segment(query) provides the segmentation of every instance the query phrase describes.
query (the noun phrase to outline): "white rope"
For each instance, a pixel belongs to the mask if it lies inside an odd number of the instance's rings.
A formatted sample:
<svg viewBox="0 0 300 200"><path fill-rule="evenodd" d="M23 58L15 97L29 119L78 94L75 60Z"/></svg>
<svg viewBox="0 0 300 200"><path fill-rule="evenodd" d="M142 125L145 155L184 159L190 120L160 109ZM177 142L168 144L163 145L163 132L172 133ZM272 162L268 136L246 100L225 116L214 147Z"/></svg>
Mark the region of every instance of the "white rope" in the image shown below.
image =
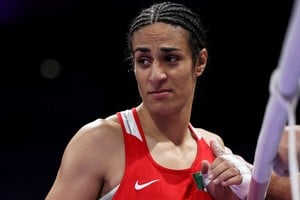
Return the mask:
<svg viewBox="0 0 300 200"><path fill-rule="evenodd" d="M300 65L300 58L299 54L300 50L300 0L295 0L284 40L278 64L278 69L280 69L280 73L274 71L273 83L270 86L273 92L270 96L267 104L265 113L255 152L253 172L252 180L250 186L248 200L264 200L272 169L275 165L275 161L282 132L288 120L291 131L294 131L295 117L294 115L297 98L294 93L299 91ZM288 165L290 172L292 195L294 200L299 200L299 185L295 171L299 169L295 167L298 163L295 157L295 134L292 133L288 135L290 139L289 158Z"/></svg>

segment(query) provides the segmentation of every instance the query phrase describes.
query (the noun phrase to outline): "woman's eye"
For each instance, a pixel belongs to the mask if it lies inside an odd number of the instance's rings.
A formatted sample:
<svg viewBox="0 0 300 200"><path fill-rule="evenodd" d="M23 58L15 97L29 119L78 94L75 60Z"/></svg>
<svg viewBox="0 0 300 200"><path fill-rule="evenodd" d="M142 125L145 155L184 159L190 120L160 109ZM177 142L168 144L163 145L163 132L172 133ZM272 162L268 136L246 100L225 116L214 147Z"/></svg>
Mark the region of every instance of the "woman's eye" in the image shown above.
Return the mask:
<svg viewBox="0 0 300 200"><path fill-rule="evenodd" d="M178 61L178 57L176 56L166 56L165 60L168 62L174 63Z"/></svg>
<svg viewBox="0 0 300 200"><path fill-rule="evenodd" d="M139 58L138 60L137 58L137 63L140 65L145 66L149 65L151 63L149 59L143 58Z"/></svg>

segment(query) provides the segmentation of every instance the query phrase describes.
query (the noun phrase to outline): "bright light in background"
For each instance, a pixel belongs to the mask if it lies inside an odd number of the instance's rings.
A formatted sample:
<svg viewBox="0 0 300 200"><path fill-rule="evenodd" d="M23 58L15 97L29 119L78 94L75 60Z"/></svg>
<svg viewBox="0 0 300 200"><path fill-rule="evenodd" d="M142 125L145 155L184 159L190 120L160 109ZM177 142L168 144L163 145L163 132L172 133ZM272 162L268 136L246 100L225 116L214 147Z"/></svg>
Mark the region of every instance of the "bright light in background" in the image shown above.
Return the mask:
<svg viewBox="0 0 300 200"><path fill-rule="evenodd" d="M40 66L40 72L41 76L47 79L53 79L58 77L61 71L61 67L59 63L59 62L53 59L47 59L43 61Z"/></svg>

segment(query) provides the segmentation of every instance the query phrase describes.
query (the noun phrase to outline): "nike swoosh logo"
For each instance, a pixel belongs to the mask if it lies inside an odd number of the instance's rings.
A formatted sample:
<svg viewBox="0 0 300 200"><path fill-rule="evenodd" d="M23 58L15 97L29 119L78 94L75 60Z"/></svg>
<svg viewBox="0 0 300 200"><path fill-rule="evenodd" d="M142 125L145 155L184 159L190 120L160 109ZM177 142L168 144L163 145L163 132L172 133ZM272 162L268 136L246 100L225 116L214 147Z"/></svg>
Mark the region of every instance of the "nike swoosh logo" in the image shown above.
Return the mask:
<svg viewBox="0 0 300 200"><path fill-rule="evenodd" d="M157 180L153 180L142 184L137 183L139 182L137 180L134 187L135 189L136 190L140 190L158 181L159 181L159 179L155 179Z"/></svg>

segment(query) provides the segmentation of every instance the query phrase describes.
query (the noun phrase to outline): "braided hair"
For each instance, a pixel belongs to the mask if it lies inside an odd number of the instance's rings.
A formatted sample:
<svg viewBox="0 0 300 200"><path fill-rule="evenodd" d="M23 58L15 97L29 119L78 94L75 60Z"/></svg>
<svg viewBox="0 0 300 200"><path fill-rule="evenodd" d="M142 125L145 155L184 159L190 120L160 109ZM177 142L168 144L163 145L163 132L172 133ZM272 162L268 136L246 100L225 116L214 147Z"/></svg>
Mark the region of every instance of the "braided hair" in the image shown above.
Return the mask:
<svg viewBox="0 0 300 200"><path fill-rule="evenodd" d="M142 10L138 16L133 20L128 33L127 39L127 43L129 52L133 52L131 40L134 33L143 27L154 23L161 22L172 25L181 27L186 30L189 34L188 38L190 46L192 51L192 55L193 63L196 63L196 58L200 50L206 47L205 36L201 21L198 15L190 9L182 4L171 2L163 2L154 4L150 7Z"/></svg>

